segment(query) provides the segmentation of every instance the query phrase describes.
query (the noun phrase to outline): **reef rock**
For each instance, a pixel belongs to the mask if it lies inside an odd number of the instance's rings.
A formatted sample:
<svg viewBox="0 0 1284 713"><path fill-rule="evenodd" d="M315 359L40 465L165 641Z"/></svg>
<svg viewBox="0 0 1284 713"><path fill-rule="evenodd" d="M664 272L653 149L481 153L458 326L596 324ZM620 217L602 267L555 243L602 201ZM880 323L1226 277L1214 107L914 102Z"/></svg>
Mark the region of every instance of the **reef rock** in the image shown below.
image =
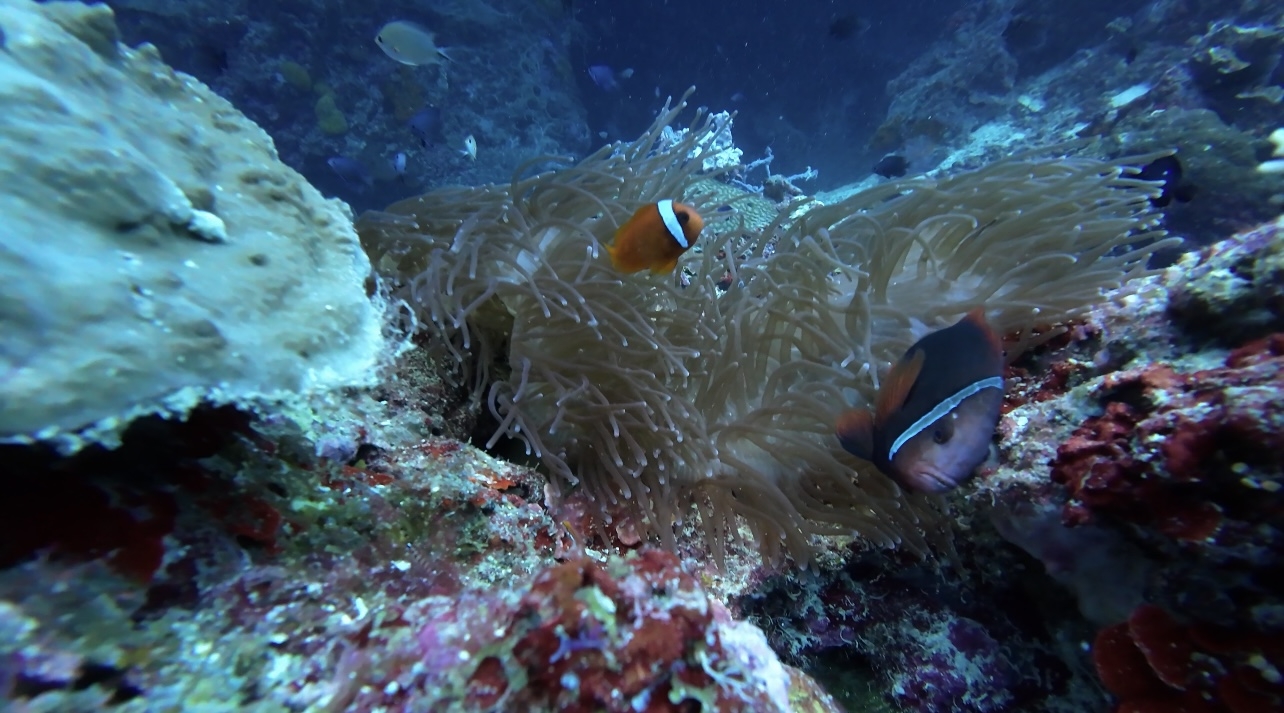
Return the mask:
<svg viewBox="0 0 1284 713"><path fill-rule="evenodd" d="M181 415L198 402L272 405L288 395L317 392L366 381L383 347L381 309L368 298L363 283L370 269L343 203L326 199L280 160L268 135L205 85L164 65L154 47L125 48L118 42L114 18L107 6L0 0L0 191L0 214L4 219L0 273L0 441L55 440L68 451L94 439L111 443L120 427L142 413Z"/></svg>

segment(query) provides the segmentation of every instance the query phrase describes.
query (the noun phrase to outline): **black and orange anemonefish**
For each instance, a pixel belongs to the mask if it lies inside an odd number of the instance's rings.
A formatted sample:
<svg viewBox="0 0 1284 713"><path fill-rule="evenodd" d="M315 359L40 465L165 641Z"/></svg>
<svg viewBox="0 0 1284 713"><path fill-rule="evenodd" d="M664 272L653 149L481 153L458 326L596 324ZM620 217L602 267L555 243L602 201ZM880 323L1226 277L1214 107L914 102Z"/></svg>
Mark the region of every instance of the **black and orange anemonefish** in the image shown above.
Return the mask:
<svg viewBox="0 0 1284 713"><path fill-rule="evenodd" d="M616 231L613 242L607 249L613 266L623 273L634 273L648 268L654 273L669 273L676 268L680 256L694 244L704 225L703 219L693 207L667 199L641 206L627 222Z"/></svg>
<svg viewBox="0 0 1284 713"><path fill-rule="evenodd" d="M837 435L845 450L874 464L880 471L905 487L922 492L939 493L953 489L969 479L988 456L1004 396L1004 357L1000 338L986 321L983 308L978 307L953 326L928 334L911 346L888 374L878 394L873 414L867 408L845 411L838 420Z"/></svg>

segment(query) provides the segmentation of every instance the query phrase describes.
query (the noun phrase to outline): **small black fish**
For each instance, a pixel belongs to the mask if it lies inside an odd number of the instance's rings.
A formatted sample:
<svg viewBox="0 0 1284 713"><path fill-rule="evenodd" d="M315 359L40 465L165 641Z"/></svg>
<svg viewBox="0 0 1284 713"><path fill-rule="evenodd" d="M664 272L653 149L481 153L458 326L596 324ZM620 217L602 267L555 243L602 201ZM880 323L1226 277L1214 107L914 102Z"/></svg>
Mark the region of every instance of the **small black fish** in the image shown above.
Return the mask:
<svg viewBox="0 0 1284 713"><path fill-rule="evenodd" d="M1000 337L987 323L983 308L978 307L953 326L928 334L910 347L885 378L878 395L874 413L866 409L847 410L840 416L835 432L844 450L873 463L880 471L904 487L923 492L936 493L947 491L966 481L987 458L1000 414L1005 389L1003 377L1004 360Z"/></svg>
<svg viewBox="0 0 1284 713"><path fill-rule="evenodd" d="M828 27L828 35L833 39L841 42L851 38L868 28L868 22L854 14L844 14L832 20Z"/></svg>
<svg viewBox="0 0 1284 713"><path fill-rule="evenodd" d="M885 178L897 178L906 175L908 168L908 162L906 158L900 155L894 154L889 154L878 161L872 169L872 172Z"/></svg>
<svg viewBox="0 0 1284 713"><path fill-rule="evenodd" d="M1138 48L1135 46L1130 46L1127 50L1123 58L1126 65L1130 65L1137 59L1138 53Z"/></svg>
<svg viewBox="0 0 1284 713"><path fill-rule="evenodd" d="M1183 179L1183 168L1176 155L1167 155L1159 158L1141 167L1139 171L1134 177L1141 180L1162 182L1160 195L1151 199L1152 206L1162 208L1168 206L1173 202L1186 203L1193 200L1197 187Z"/></svg>
<svg viewBox="0 0 1284 713"><path fill-rule="evenodd" d="M436 143L440 143L442 139L441 134L441 111L437 107L425 106L410 117L407 123L411 131L419 140L425 149Z"/></svg>

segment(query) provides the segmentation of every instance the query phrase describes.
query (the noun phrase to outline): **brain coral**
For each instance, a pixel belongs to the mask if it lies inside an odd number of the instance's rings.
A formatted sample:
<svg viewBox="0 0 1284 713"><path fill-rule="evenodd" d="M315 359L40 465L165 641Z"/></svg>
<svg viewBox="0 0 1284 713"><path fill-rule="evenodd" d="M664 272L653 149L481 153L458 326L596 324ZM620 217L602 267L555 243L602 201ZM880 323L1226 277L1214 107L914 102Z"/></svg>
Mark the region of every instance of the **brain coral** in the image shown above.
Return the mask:
<svg viewBox="0 0 1284 713"><path fill-rule="evenodd" d="M691 190L701 166L692 151L713 142L720 127L699 117L677 143L661 142L662 129L685 108L680 102L634 143L607 146L573 167L497 186L439 191L403 201L357 220L363 242L382 269L398 277L429 328L464 360L478 359L477 385L500 424L497 435L522 439L547 469L555 496L581 487L600 505L604 517L623 516L671 545L674 523L694 509L717 557L745 523L765 557L809 557L813 535L856 533L877 544L928 548L926 529L938 516L933 500L905 493L865 462L844 453L833 434L834 416L848 404L871 402L881 372L924 332L951 323L976 305L985 305L992 323L1008 334L1073 316L1131 277L1143 273L1147 257L1162 241L1147 200L1154 186L1124 177L1115 165L1088 159L1014 159L953 177L894 182L797 216L792 205L761 230L740 225L702 238L703 250L687 252L679 275L617 274L601 248L640 204L679 195L707 211L719 203Z"/></svg>
<svg viewBox="0 0 1284 713"><path fill-rule="evenodd" d="M0 440L51 438L72 449L83 443L82 435L110 440L119 426L138 414L157 411L181 414L201 400L263 404L285 394L365 381L382 348L382 312L367 298L363 283L370 269L343 204L323 199L304 179L279 161L268 135L196 80L168 69L149 45L133 50L118 45L114 20L107 6L0 0L3 46L0 57L0 213L6 221L0 261Z"/></svg>

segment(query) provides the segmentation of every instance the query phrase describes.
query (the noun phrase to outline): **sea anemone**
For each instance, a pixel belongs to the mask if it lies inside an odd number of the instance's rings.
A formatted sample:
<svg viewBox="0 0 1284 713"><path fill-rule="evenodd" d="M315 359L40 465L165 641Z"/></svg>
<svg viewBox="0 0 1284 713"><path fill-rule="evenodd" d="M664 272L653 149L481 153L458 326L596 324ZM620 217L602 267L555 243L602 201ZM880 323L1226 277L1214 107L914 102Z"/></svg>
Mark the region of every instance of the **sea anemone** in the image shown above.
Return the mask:
<svg viewBox="0 0 1284 713"><path fill-rule="evenodd" d="M881 371L925 332L947 325L979 304L999 331L1019 334L1075 316L1129 279L1145 273L1148 255L1165 243L1148 203L1156 187L1129 177L1120 164L1141 165L1147 157L1112 163L1082 158L1012 158L969 173L888 183L828 206L798 199L761 231L734 220L713 222L674 275L619 274L602 248L639 205L667 198L681 199L709 215L712 196L689 190L702 178L703 159L728 125L699 112L685 132L664 131L686 106L684 96L637 141L608 145L573 166L497 185L435 191L362 216L356 226L377 268L397 281L426 328L473 370L478 398L484 397L499 426L490 444L505 436L521 440L545 467L555 497L581 487L600 507L604 521L621 514L672 547L675 524L694 511L719 562L729 537L749 536L769 561L787 553L803 563L811 556L813 535L855 534L875 544L926 553L939 513L936 499L904 492L869 464L844 452L833 433L836 414L848 405L872 403Z"/></svg>

